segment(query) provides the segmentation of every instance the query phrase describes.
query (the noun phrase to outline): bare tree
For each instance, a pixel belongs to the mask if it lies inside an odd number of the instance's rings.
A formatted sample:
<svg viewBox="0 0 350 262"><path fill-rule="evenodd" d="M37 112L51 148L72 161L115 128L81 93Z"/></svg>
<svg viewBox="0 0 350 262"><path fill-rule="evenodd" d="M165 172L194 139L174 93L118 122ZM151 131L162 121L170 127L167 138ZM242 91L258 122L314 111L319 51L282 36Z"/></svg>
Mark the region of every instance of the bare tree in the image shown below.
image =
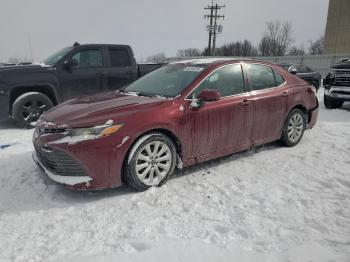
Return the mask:
<svg viewBox="0 0 350 262"><path fill-rule="evenodd" d="M7 63L12 64L16 64L20 63L20 59L16 57L10 57L7 61Z"/></svg>
<svg viewBox="0 0 350 262"><path fill-rule="evenodd" d="M23 58L13 56L13 57L8 58L7 63L12 64L26 63L30 63L32 62L31 60L24 57L21 57Z"/></svg>
<svg viewBox="0 0 350 262"><path fill-rule="evenodd" d="M259 50L261 55L266 56L281 56L285 55L289 47L293 43L292 32L293 32L291 22L285 22L281 23L279 20L275 22L267 22L266 24L267 28L261 41L259 45Z"/></svg>
<svg viewBox="0 0 350 262"><path fill-rule="evenodd" d="M217 49L215 53L220 56L256 56L258 53L256 48L250 41L246 40L242 41L244 42L236 42L228 43L218 48Z"/></svg>
<svg viewBox="0 0 350 262"><path fill-rule="evenodd" d="M324 38L323 36L321 37L315 41L310 41L310 45L308 51L309 54L312 55L319 55L323 53L324 45Z"/></svg>
<svg viewBox="0 0 350 262"><path fill-rule="evenodd" d="M185 49L182 49L178 50L177 55L179 57L192 57L201 56L202 54L202 52L197 48L189 48Z"/></svg>
<svg viewBox="0 0 350 262"><path fill-rule="evenodd" d="M244 42L242 44L242 50L240 56L257 56L258 54L257 48L248 40L244 40Z"/></svg>
<svg viewBox="0 0 350 262"><path fill-rule="evenodd" d="M270 41L269 37L265 36L264 36L261 41L258 48L261 56L271 56L272 54L270 45Z"/></svg>
<svg viewBox="0 0 350 262"><path fill-rule="evenodd" d="M306 52L303 46L303 45L299 47L295 46L293 46L289 51L289 55L294 56L302 56L306 54Z"/></svg>
<svg viewBox="0 0 350 262"><path fill-rule="evenodd" d="M147 62L158 63L163 63L166 59L166 55L163 53L157 53L157 54L150 56L146 59Z"/></svg>

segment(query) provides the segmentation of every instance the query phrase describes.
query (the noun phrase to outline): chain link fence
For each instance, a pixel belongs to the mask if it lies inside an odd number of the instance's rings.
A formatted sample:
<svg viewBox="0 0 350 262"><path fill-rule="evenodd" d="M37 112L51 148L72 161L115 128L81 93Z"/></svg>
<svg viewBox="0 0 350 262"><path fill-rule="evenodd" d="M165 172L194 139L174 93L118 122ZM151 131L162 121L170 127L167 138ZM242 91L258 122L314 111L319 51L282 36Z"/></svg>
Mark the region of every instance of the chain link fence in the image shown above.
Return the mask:
<svg viewBox="0 0 350 262"><path fill-rule="evenodd" d="M331 66L338 62L344 58L350 58L350 53L348 54L324 55L316 55L294 56L288 56L266 57L246 57L252 59L275 63L286 63L303 64L308 66L314 70L318 72L324 77L329 71L330 66ZM213 58L211 57L185 57L181 58L177 57L175 58L171 58L167 59L168 64L169 63L181 60L195 59L202 58ZM232 57L232 59L236 59L239 57ZM229 56L224 58L230 58Z"/></svg>

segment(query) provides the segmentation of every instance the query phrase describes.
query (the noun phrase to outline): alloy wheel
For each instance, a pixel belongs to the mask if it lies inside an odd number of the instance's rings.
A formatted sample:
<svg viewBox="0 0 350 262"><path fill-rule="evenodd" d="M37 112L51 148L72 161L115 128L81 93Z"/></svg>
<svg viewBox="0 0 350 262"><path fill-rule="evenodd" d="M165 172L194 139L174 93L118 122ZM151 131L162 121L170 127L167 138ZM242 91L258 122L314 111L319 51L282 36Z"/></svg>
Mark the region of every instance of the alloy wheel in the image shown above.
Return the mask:
<svg viewBox="0 0 350 262"><path fill-rule="evenodd" d="M297 142L299 140L303 133L304 125L303 117L299 114L294 114L290 119L288 126L287 133L288 131L288 139L293 143Z"/></svg>
<svg viewBox="0 0 350 262"><path fill-rule="evenodd" d="M172 166L172 155L169 146L164 143L160 141L152 141L144 146L139 152L136 158L136 174L139 179L143 183L148 186L158 186L161 182L167 175Z"/></svg>
<svg viewBox="0 0 350 262"><path fill-rule="evenodd" d="M32 122L36 121L47 109L47 105L41 101L39 100L35 100L33 99L24 104L21 109L21 114L25 122L29 123Z"/></svg>

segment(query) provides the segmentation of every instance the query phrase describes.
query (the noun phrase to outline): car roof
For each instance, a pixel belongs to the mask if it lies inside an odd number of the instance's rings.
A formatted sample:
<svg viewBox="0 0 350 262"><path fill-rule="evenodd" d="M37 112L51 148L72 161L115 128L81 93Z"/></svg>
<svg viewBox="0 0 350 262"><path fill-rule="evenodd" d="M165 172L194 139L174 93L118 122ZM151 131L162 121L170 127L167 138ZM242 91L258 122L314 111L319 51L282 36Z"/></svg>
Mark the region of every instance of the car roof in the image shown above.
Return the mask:
<svg viewBox="0 0 350 262"><path fill-rule="evenodd" d="M244 61L261 62L266 63L263 61L259 61L248 58L232 58L225 57L227 58L219 57L213 57L209 58L197 58L181 60L170 63L171 64L185 64L197 66L204 66L208 67L209 66L213 66L222 64L226 62L239 62Z"/></svg>

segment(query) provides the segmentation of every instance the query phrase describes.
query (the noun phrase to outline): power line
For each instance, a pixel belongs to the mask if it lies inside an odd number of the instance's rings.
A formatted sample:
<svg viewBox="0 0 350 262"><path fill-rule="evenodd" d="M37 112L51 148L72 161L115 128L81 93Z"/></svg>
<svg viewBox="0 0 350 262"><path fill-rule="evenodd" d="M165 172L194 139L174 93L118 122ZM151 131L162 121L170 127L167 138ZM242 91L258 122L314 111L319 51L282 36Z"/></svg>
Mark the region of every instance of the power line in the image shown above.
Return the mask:
<svg viewBox="0 0 350 262"><path fill-rule="evenodd" d="M226 6L224 5L221 6L216 3L214 6L213 0L211 4L204 8L206 10L210 10L210 14L205 15L204 17L205 19L209 19L209 25L207 25L207 29L209 33L208 51L208 55L215 55L216 44L216 40L217 34L221 33L224 26L216 24L218 19L223 19L226 17L223 15L219 15L217 11Z"/></svg>

